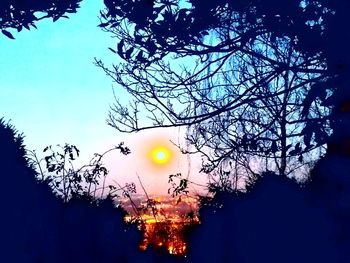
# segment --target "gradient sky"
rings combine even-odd
[[[122,141],[131,148],[132,154],[125,157],[118,153],[107,157],[107,165],[110,170],[110,180],[116,180],[121,183],[128,181],[135,181],[135,174],[139,174],[148,190],[154,193],[162,193],[167,191],[167,174],[180,172],[187,173],[188,168],[187,157],[178,154],[176,148],[169,143],[169,139],[178,140],[178,130],[153,130],[141,134],[131,135],[121,134],[106,124],[106,119],[109,107],[113,102],[112,87],[117,88],[103,72],[93,64],[94,57],[99,58],[108,63],[116,62],[117,57],[107,49],[116,45],[116,40],[97,27],[99,10],[103,7],[102,1],[90,0],[84,0],[77,14],[70,15],[70,19],[61,19],[54,23],[49,20],[44,20],[37,23],[38,30],[24,30],[18,34],[14,34],[16,40],[10,40],[4,36],[0,36],[0,83],[1,87],[0,106],[1,115],[25,135],[25,143],[28,149],[40,151],[47,145],[70,143],[76,145],[82,152],[81,162],[86,162],[96,152],[101,153]],[[150,147],[156,146],[157,142],[171,148],[175,158],[168,165],[158,166],[151,162],[146,153]],[[195,165],[191,163],[191,174],[195,173],[199,166],[198,160]],[[123,98],[126,94],[116,88],[116,95]]]

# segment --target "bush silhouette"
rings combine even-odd
[[[86,196],[77,197],[65,204],[53,194],[47,185],[36,180],[36,172],[27,161],[23,141],[23,136],[18,134],[12,126],[0,120],[0,154],[1,180],[3,188],[0,194],[1,210],[0,229],[1,233],[0,242],[0,262],[8,263],[27,262],[129,262],[135,262],[141,254],[137,250],[137,243],[141,237],[136,229],[128,228],[123,222],[124,210],[115,207],[111,199],[95,201]]]
[[[220,210],[215,206],[203,206],[200,212],[202,225],[190,234],[189,262],[327,262],[338,262],[339,249],[333,234],[335,226],[322,206],[317,204],[310,196],[311,190],[302,188],[292,180],[270,173],[265,173],[247,193],[237,194],[220,192],[215,195],[215,201],[223,206]],[[201,243],[195,241],[201,240]]]
[[[349,173],[350,169],[349,156],[331,153],[326,155],[325,157],[318,162],[312,172],[312,177],[313,179],[310,185],[310,193],[316,202],[325,209],[326,212],[330,219],[331,224],[335,227],[333,237],[339,250],[338,257],[339,262],[350,262],[350,253],[349,249],[350,245],[350,177]]]
[[[34,262],[154,262],[341,262],[349,262],[349,246],[350,228],[348,224],[350,218],[349,207],[350,193],[349,189],[348,166],[346,159],[329,156],[318,163],[313,172],[311,181],[302,187],[292,180],[267,172],[260,177],[252,188],[248,189],[248,193],[241,194],[217,192],[213,202],[208,205],[203,205],[200,212],[201,225],[189,233],[189,253],[186,259],[155,253],[150,249],[145,252],[137,251],[137,244],[142,238],[135,228],[128,227],[123,222],[124,210],[115,207],[112,200],[95,200],[87,196],[79,196],[66,203],[54,195],[46,184],[36,180],[36,173],[25,157],[25,148],[23,144],[23,136],[18,134],[12,126],[0,120],[0,159],[2,190],[0,194],[1,209],[0,230],[2,234],[0,238],[0,263]]]

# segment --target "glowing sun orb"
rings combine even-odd
[[[164,147],[157,147],[153,149],[151,155],[152,156],[152,160],[157,164],[164,164],[168,163],[170,158],[170,154],[168,150]]]

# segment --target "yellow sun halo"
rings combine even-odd
[[[164,164],[168,162],[170,157],[170,154],[168,150],[164,147],[162,147],[161,146],[153,149],[151,154],[152,158],[153,161],[158,164]]]

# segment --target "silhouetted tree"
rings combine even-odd
[[[274,101],[293,92],[293,86],[287,87],[280,93],[275,90],[265,95],[263,88],[271,86],[277,89],[276,82],[287,76],[297,76],[297,86],[305,88],[304,93],[298,93],[301,97],[298,103],[301,123],[304,122],[300,138],[304,137],[302,143],[289,149],[298,155],[306,149],[326,142],[332,128],[332,143],[328,149],[343,148],[350,133],[350,126],[346,118],[350,91],[346,86],[349,81],[348,62],[350,58],[346,43],[350,39],[347,27],[347,12],[349,5],[346,0],[330,1],[325,0],[313,1],[303,1],[291,0],[278,4],[271,0],[263,1],[239,1],[219,0],[208,3],[192,0],[185,3],[181,1],[105,1],[106,9],[101,15],[102,22],[100,26],[118,38],[119,42],[116,48],[110,50],[126,61],[109,69],[100,61],[95,62],[121,86],[130,93],[133,101],[130,105],[124,105],[117,101],[111,110],[108,123],[119,130],[128,132],[157,127],[184,126],[215,122],[235,112],[240,113],[238,109],[247,105],[251,107],[263,99]],[[247,58],[257,60],[265,69],[255,73],[248,71],[251,75],[239,80],[238,59],[243,61]],[[290,50],[298,56],[290,60],[281,57],[273,52],[265,52],[270,46],[284,41],[288,46],[279,48],[284,52]],[[315,118],[310,116],[310,112],[314,112],[315,104],[331,108],[331,114]],[[233,87],[242,87],[235,93],[241,96],[230,97]],[[285,165],[280,162],[279,171],[285,170]],[[274,148],[274,144],[270,142],[264,147]],[[223,85],[224,73],[228,72],[226,80]],[[245,144],[253,144],[257,142],[247,140]],[[280,153],[285,155],[287,147]],[[264,120],[257,123],[265,125]],[[227,90],[228,83],[232,88]]]
[[[25,27],[28,31],[32,27],[36,28],[35,23],[40,20],[48,18],[52,18],[54,22],[62,17],[69,18],[64,14],[71,13],[75,13],[79,7],[80,0],[53,0],[45,1],[41,0],[37,1],[23,0],[2,0],[0,3],[0,29],[3,34],[9,38],[14,39],[13,35],[11,33],[8,29],[15,29],[19,32]]]
[[[189,127],[186,138],[188,142],[194,146],[195,152],[199,152],[206,157],[203,167],[204,172],[211,172],[216,166],[221,166],[219,174],[232,173],[235,178],[249,175],[253,176],[267,170],[272,170],[281,175],[308,175],[309,163],[318,159],[323,150],[319,147],[325,143],[326,137],[330,134],[329,125],[324,124],[322,128],[315,139],[305,136],[304,131],[309,123],[320,122],[329,115],[329,109],[321,105],[319,101],[315,101],[310,110],[306,119],[304,119],[302,113],[305,96],[311,88],[312,84],[321,79],[321,75],[315,74],[296,73],[287,70],[268,81],[260,81],[268,74],[274,71],[274,67],[265,61],[261,61],[250,55],[245,55],[238,58],[232,58],[231,67],[222,71],[220,78],[216,83],[208,81],[207,85],[202,88],[206,90],[206,94],[199,98],[203,101],[210,101],[210,104],[218,104],[227,98],[239,100],[243,95],[251,99],[234,109],[218,115]],[[260,43],[251,48],[263,54],[268,54],[276,60],[292,65],[296,65],[305,62],[301,54],[292,49],[287,39],[280,39],[272,42],[269,37],[261,37]],[[207,104],[198,105],[199,113],[204,113],[209,111]],[[257,86],[250,91],[252,85]]]
[[[204,4],[197,1],[189,1],[189,5],[184,6],[178,1],[138,1],[131,3],[124,1],[106,1],[107,10],[100,15],[105,23],[100,25],[121,39],[115,52],[128,62],[109,70],[104,68],[115,80],[129,91],[138,103],[134,107],[142,105],[157,112],[152,111],[150,117],[156,117],[153,124],[159,126],[192,124],[200,122],[224,112],[235,109],[238,105],[249,101],[227,99],[219,103],[214,104],[209,96],[203,101],[199,96],[206,92],[207,85],[196,85],[209,78],[218,81],[222,68],[227,69],[231,57],[241,57],[247,54],[269,64],[272,69],[259,80],[259,85],[273,78],[287,70],[300,73],[325,73],[325,69],[313,65],[311,58],[300,64],[288,63],[270,55],[259,52],[258,47],[261,43],[261,35],[273,40],[286,37],[284,33],[279,34],[268,29],[264,22],[267,18],[262,19],[262,16],[278,16],[278,12],[283,10],[277,8],[273,14],[250,14],[250,21],[246,18],[248,10],[259,3],[252,0],[246,4],[229,1],[214,1]],[[127,112],[120,107],[120,114],[115,119],[111,118],[111,124],[124,120],[124,127],[128,130],[137,130],[146,128],[133,114],[138,112],[136,108]],[[306,8],[299,7],[299,1],[288,1],[288,13],[294,17],[305,12]],[[176,68],[182,62],[186,63],[185,57],[193,63],[197,62],[194,68],[187,64],[183,71]],[[197,113],[196,108],[200,104],[207,104],[208,110],[204,113]],[[302,19],[306,21],[313,18],[302,15],[297,21]],[[289,42],[295,48],[294,38],[289,37]],[[305,24],[302,29],[315,32]],[[281,23],[280,18],[275,18],[274,24]],[[172,56],[177,57],[179,62],[171,60]],[[134,25],[133,30],[125,26]],[[251,85],[251,92],[256,85]],[[268,9],[265,2],[264,10]],[[284,13],[287,6],[283,6]]]

